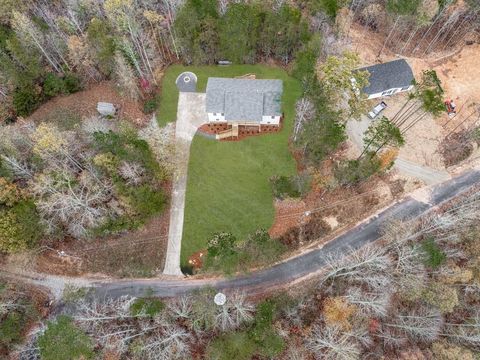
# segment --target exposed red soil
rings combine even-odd
[[[274,238],[282,237],[294,228],[302,226],[304,230],[313,226],[315,222],[327,224],[332,232],[357,222],[374,212],[393,199],[388,178],[384,179],[376,176],[354,187],[340,187],[330,190],[323,186],[315,184],[303,200],[291,200],[275,201],[275,221],[269,231],[270,236]],[[396,191],[395,196],[400,196],[399,192],[403,192],[403,188]]]
[[[302,222],[303,213],[306,211],[306,205],[304,201],[300,200],[287,199],[285,200],[279,200],[275,201],[275,218],[274,222],[272,226],[269,230],[269,233],[272,238],[277,238],[281,236],[285,233],[292,228],[300,226]]]
[[[109,80],[93,85],[87,89],[70,95],[56,97],[39,107],[29,118],[35,121],[40,121],[53,112],[59,109],[67,109],[82,116],[90,116],[98,114],[96,108],[98,102],[107,102],[112,103],[119,108],[119,118],[125,118],[138,126],[142,126],[148,123],[150,116],[143,113],[141,109],[140,104],[125,97],[118,93],[114,83]]]
[[[188,260],[188,264],[192,267],[193,270],[197,270],[201,268],[203,265],[203,259],[206,254],[207,256],[207,250],[205,249],[203,250],[201,250],[191,255]]]

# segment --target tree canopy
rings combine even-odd
[[[55,322],[49,322],[45,331],[38,340],[38,343],[42,359],[47,360],[54,360],[91,359],[94,357],[93,344],[90,338],[80,329],[76,327],[71,318],[67,316],[63,315],[58,317]]]
[[[345,113],[346,119],[351,118],[356,118],[365,113],[367,107],[366,96],[361,90],[368,85],[368,81],[369,75],[368,71],[357,71],[360,61],[358,54],[347,51],[341,56],[329,56],[324,63],[319,65],[317,69],[317,75],[330,99],[335,102],[338,109]]]

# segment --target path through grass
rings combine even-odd
[[[230,77],[253,73],[259,78],[280,79],[284,81],[283,111],[285,115],[284,128],[280,133],[248,138],[239,142],[217,142],[196,135],[192,144],[187,187],[184,230],[181,255],[182,267],[186,264],[188,257],[195,252],[206,248],[207,241],[213,233],[221,231],[231,232],[241,240],[258,228],[268,229],[272,224],[274,216],[273,198],[269,178],[274,175],[291,175],[295,173],[295,162],[288,148],[288,140],[293,125],[294,105],[301,93],[301,87],[298,81],[288,76],[286,72],[278,68],[256,65],[193,67],[186,67],[174,65],[168,69],[163,80],[163,87],[158,119],[161,125],[174,120],[176,116],[178,93],[175,86],[175,78],[182,72],[186,70],[194,72],[199,80],[198,91],[204,91],[208,77],[212,76],[223,77]]]

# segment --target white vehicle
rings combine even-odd
[[[368,114],[368,116],[372,119],[376,118],[387,106],[387,105],[383,100],[382,102],[375,106]]]

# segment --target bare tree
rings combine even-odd
[[[253,318],[254,306],[246,301],[246,297],[245,294],[236,292],[228,295],[226,304],[221,306],[217,306],[217,312],[215,321],[216,327],[222,331],[232,330],[238,328],[242,324],[251,321]]]
[[[357,281],[374,285],[386,286],[389,280],[384,276],[388,271],[392,264],[391,258],[386,254],[385,250],[378,246],[370,245],[352,252],[347,258],[338,254],[327,258],[327,271],[323,278],[323,282],[335,279],[344,279],[347,281]]]
[[[475,349],[476,351],[480,350],[480,312],[478,309],[472,317],[465,319],[465,322],[460,324],[454,323],[447,323],[445,331],[447,337],[456,342]]]
[[[343,332],[340,328],[334,327],[328,327],[317,324],[313,326],[313,327],[311,332],[306,339],[306,347],[314,354],[317,359],[334,360],[355,360],[360,358],[361,350],[360,346],[355,340],[351,333],[347,332]]]
[[[178,298],[174,298],[172,301],[168,302],[167,308],[168,308],[171,317],[176,320],[190,320],[193,314],[192,309],[192,300],[190,296],[185,295]]]
[[[119,169],[119,173],[121,177],[125,180],[127,184],[132,185],[140,185],[144,180],[145,170],[140,164],[124,161],[120,165]]]
[[[124,56],[118,51],[115,56],[115,61],[116,65],[115,69],[120,88],[123,90],[128,97],[134,100],[140,99],[141,93],[137,83],[137,80],[129,64],[125,60]]]
[[[112,185],[105,182],[99,184],[90,176],[88,172],[84,172],[74,181],[68,173],[63,172],[54,177],[44,174],[37,175],[31,182],[31,189],[36,198],[36,204],[39,211],[50,230],[54,230],[59,226],[65,226],[70,234],[76,237],[84,237],[89,229],[96,227],[103,223],[110,213],[108,203],[112,195],[110,190]]]
[[[55,71],[61,72],[61,62],[51,51],[46,44],[46,40],[43,34],[31,20],[24,14],[14,11],[12,21],[12,25],[19,37],[27,45],[31,45],[37,48],[42,54]]]
[[[392,319],[386,322],[383,326],[394,328],[404,333],[410,338],[427,342],[431,342],[438,338],[441,333],[441,331],[443,324],[443,319],[440,312],[435,308],[427,306],[421,306],[408,312],[398,314]]]
[[[139,137],[145,140],[150,146],[157,160],[166,171],[167,175],[172,175],[177,163],[175,155],[175,125],[173,122],[166,125],[161,129],[154,115],[146,128],[144,128],[139,131]]]
[[[348,289],[346,296],[345,296],[349,303],[356,306],[359,312],[364,316],[369,316],[384,317],[387,315],[390,302],[392,294],[392,289],[388,289],[388,288],[381,292],[376,292],[366,291],[358,287],[352,287]]]
[[[140,350],[145,357],[145,359],[152,360],[159,360],[182,359],[187,358],[190,352],[190,348],[188,342],[190,335],[183,329],[177,326],[172,325],[156,331],[144,341]]]
[[[296,109],[295,117],[295,121],[293,135],[293,140],[296,141],[299,135],[302,131],[305,124],[312,120],[315,116],[315,108],[313,104],[310,100],[306,98],[302,98],[296,102],[295,111]]]

